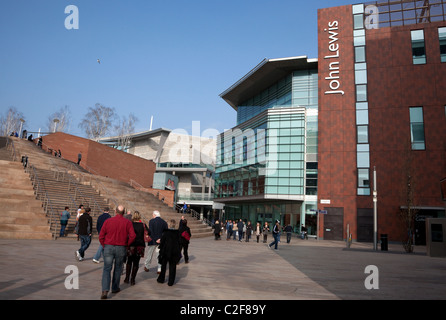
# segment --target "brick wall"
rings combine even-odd
[[[45,147],[61,151],[62,157],[75,163],[77,163],[78,152],[82,152],[81,167],[93,173],[103,176],[112,178],[127,183],[132,179],[144,187],[149,188],[152,186],[154,173],[156,169],[156,164],[152,161],[148,160],[123,152],[101,144],[94,141],[63,133],[58,132],[43,137],[43,143]]]
[[[415,190],[415,205],[422,207],[445,207],[441,197],[440,180],[446,176],[446,117],[445,113],[446,97],[446,63],[440,63],[438,27],[445,26],[446,22],[436,22],[366,31],[366,45],[368,84],[370,162],[370,182],[373,190],[373,166],[377,167],[378,195],[378,234],[389,234],[389,241],[400,241],[406,234],[399,216],[400,207],[405,205],[405,167],[410,159],[413,169],[413,183]],[[354,64],[352,6],[343,6],[318,10],[319,83],[319,154],[318,209],[343,208],[343,219],[344,236],[348,224],[354,240],[357,240],[358,224],[358,209],[373,209],[372,196],[357,196],[356,139]],[[426,151],[410,151],[410,134],[409,107],[422,106],[424,112]],[[427,60],[426,65],[413,65],[410,30],[424,29]],[[346,94],[325,94],[330,88],[326,78],[330,73],[330,62],[339,61],[341,88]],[[338,59],[326,58],[333,54],[329,49],[329,23],[338,20],[337,41],[340,50]],[[324,216],[321,215],[320,234],[324,236]],[[320,204],[321,199],[330,200],[330,204]]]

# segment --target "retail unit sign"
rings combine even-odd
[[[324,78],[328,83],[330,90],[325,91],[325,95],[333,94],[337,94],[344,95],[345,93],[341,88],[340,62],[340,58],[341,50],[339,40],[339,21],[335,20],[328,23],[328,28],[324,29],[325,32],[328,32],[328,36],[329,40],[328,45],[329,54],[323,58],[329,60],[329,65],[328,76]]]

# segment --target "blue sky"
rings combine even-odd
[[[28,131],[43,130],[50,115],[67,105],[71,111],[71,126],[67,133],[84,136],[83,130],[77,127],[89,108],[98,103],[114,108],[118,116],[127,116],[132,112],[139,120],[135,127],[137,132],[149,130],[151,115],[154,119],[153,128],[184,129],[191,133],[192,121],[200,121],[200,130],[215,129],[221,132],[236,125],[236,112],[218,96],[265,58],[277,58],[306,55],[311,58],[317,58],[317,9],[355,3],[360,1],[334,0],[307,1],[289,0],[178,0],[164,1],[142,0],[46,0],[42,1],[20,0],[1,0],[0,6],[0,111],[3,116],[11,105],[24,114]],[[74,4],[79,10],[79,29],[65,29],[65,8]]]

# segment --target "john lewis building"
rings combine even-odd
[[[405,241],[409,233],[400,220],[400,213],[409,207],[416,210],[415,225],[411,232],[417,243],[422,244],[425,239],[424,221],[426,217],[445,217],[445,204],[442,200],[440,183],[446,176],[446,2],[441,0],[406,1],[378,1],[362,4],[323,9],[318,11],[319,74],[319,171],[318,208],[329,213],[322,217],[319,232],[324,239],[345,239],[349,228],[353,240],[373,241],[373,169],[377,171],[377,192],[378,234],[388,234],[390,241]]]
[[[275,219],[297,226],[302,223],[313,226],[312,233],[324,239],[345,240],[349,229],[354,241],[372,241],[373,221],[373,168],[377,173],[377,190],[378,234],[388,234],[390,242],[404,240],[408,231],[401,226],[400,212],[409,206],[417,211],[413,237],[422,245],[424,238],[424,218],[429,217],[445,217],[445,208],[439,184],[446,176],[446,1],[442,0],[403,1],[380,1],[318,10],[318,59],[299,57],[263,61],[220,96],[237,111],[237,126],[220,136],[217,152],[216,202],[225,202],[226,218],[244,218],[253,221],[271,221]],[[324,211],[316,228],[315,208]]]
[[[317,204],[317,128],[318,96],[317,59],[309,59],[305,57],[291,57],[291,58],[264,60],[246,75],[220,96],[237,112],[237,126],[220,135],[217,147],[217,163],[215,185],[215,201],[225,203],[225,219],[243,218],[252,222],[272,222],[278,218],[285,224],[289,223],[297,228],[304,219],[306,213],[314,214]],[[309,227],[316,233],[315,220],[308,217]]]

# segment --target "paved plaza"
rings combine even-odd
[[[143,271],[143,260],[136,278],[136,285],[132,286],[121,282],[121,292],[115,294],[109,293],[109,300],[228,300],[232,301],[291,300],[444,300],[446,296],[446,259],[426,256],[426,247],[417,247],[414,254],[405,254],[400,244],[390,244],[388,252],[374,251],[370,244],[353,243],[348,250],[344,242],[317,240],[301,240],[294,236],[288,245],[283,235],[278,251],[268,248],[264,243],[217,240],[210,238],[192,239],[189,250],[190,263],[178,265],[175,286],[156,283],[156,268],[154,259],[149,273]],[[94,264],[92,258],[98,246],[97,237],[86,252],[84,261],[77,261],[74,254],[81,244],[77,241],[63,239],[54,241],[36,240],[0,240],[0,300],[100,300],[103,262]],[[67,289],[66,282],[73,284],[69,281],[73,269],[79,270],[78,288]],[[365,273],[367,266],[375,266],[374,272]],[[376,289],[366,289],[366,283],[373,284]]]

